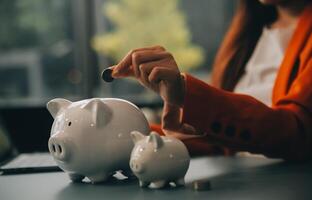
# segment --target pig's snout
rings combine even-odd
[[[49,139],[48,146],[49,150],[52,156],[56,159],[62,161],[67,161],[69,159],[69,155],[68,148],[63,139],[58,137],[52,137]]]
[[[130,163],[130,167],[132,170],[134,172],[139,174],[144,172],[144,168],[143,163],[138,160],[131,160]]]

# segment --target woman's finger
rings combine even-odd
[[[132,77],[136,76],[134,74],[133,67],[131,64],[129,68],[124,69],[123,73],[118,75],[118,73],[116,76],[117,71],[114,69],[116,69],[116,65],[115,65],[108,68],[112,69],[112,74],[111,74],[113,78],[117,78],[128,77]]]
[[[198,136],[199,134],[195,129],[194,127],[188,124],[184,123],[182,123],[181,114],[182,112],[180,107],[176,105],[169,104],[165,102],[163,109],[162,122],[162,128],[164,132],[168,134],[179,133],[189,135],[196,135]]]
[[[124,75],[126,71],[129,71],[130,66],[133,65],[132,62],[132,58],[134,53],[142,51],[165,51],[165,49],[163,47],[159,46],[151,46],[153,47],[148,47],[131,50],[132,51],[128,52],[126,56],[115,66],[114,67],[114,76],[116,77]]]
[[[146,86],[150,84],[148,77],[153,69],[154,68],[157,66],[165,66],[167,62],[167,60],[165,59],[161,59],[163,60],[159,60],[150,62],[143,63],[139,65],[140,77],[141,80]]]
[[[155,67],[151,72],[149,75],[148,80],[149,78],[149,82],[156,83],[157,83],[163,80],[163,81],[167,81],[175,79],[177,77],[177,73],[175,69],[173,69],[166,67]]]
[[[164,102],[162,117],[162,129],[167,130],[178,131],[179,127],[180,129],[181,112],[181,108],[178,106],[171,104],[166,103],[168,102]]]
[[[191,139],[204,137],[204,135],[188,134],[183,133],[179,132],[172,131],[168,130],[162,130],[166,136],[171,136],[181,140],[184,140]]]
[[[156,61],[168,58],[169,55],[171,55],[167,52],[154,50],[144,50],[146,51],[141,51],[135,52],[132,56],[132,63],[134,71],[135,76],[138,78],[140,77],[140,72],[139,65],[143,63]]]

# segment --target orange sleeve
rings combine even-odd
[[[155,124],[151,123],[150,125],[149,123],[151,131],[154,131],[158,133],[159,135],[164,136],[165,136],[164,132],[162,130],[161,125],[157,124]]]
[[[209,143],[218,144],[240,151],[248,151],[254,153],[261,153],[270,157],[281,157],[287,159],[292,159],[299,160],[311,157],[311,153],[312,99],[312,67],[310,64],[309,70],[299,85],[302,90],[298,90],[297,94],[293,99],[299,99],[302,104],[298,104],[292,99],[279,104],[272,108],[267,106],[250,96],[237,94],[214,88],[203,82],[189,75],[185,75],[186,85],[186,95],[185,95],[182,121],[193,126],[198,130],[206,134],[205,140]],[[296,90],[296,86],[291,90]]]
[[[221,145],[230,148],[235,151],[248,151],[254,153],[261,153],[271,157],[276,157],[294,160],[310,159],[312,156],[312,19],[312,3],[309,3],[300,18],[297,27],[288,47],[276,78],[273,94],[273,107],[268,107],[251,96],[236,94],[215,88],[187,74],[184,75],[186,83],[186,92],[182,116],[182,122],[192,125],[198,132],[202,132],[205,136],[188,146],[190,152],[195,151],[200,154],[205,152],[211,144]]]

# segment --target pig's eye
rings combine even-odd
[[[69,121],[68,126],[71,126],[72,122],[70,122]]]

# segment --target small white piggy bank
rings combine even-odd
[[[51,136],[48,143],[49,151],[61,169],[68,173],[71,180],[75,182],[80,181],[85,177],[88,177],[92,183],[105,181],[118,170],[122,170],[124,174],[131,171],[129,167],[129,163],[131,151],[134,146],[130,135],[131,131],[139,131],[147,135],[150,131],[148,122],[142,112],[133,104],[125,100],[110,98],[101,99],[97,98],[73,102],[63,99],[58,98],[48,102],[47,107],[54,119],[51,131]]]
[[[180,186],[185,184],[184,177],[188,169],[190,161],[190,157],[187,149],[183,143],[179,140],[172,137],[159,136],[157,133],[153,132],[148,136],[146,136],[137,131],[132,131],[131,135],[135,144],[131,154],[130,163],[130,167],[134,174],[138,177],[140,186],[143,187],[157,188],[155,189],[161,188],[172,182],[176,184],[176,186]]]

